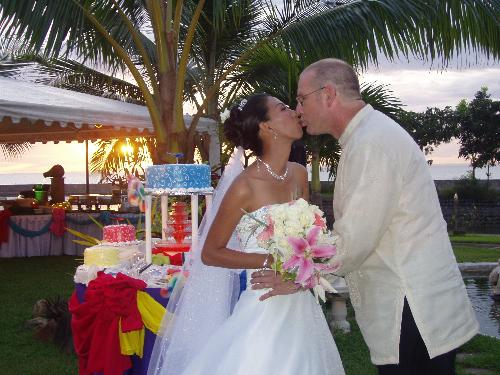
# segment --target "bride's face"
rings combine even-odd
[[[303,130],[296,112],[290,108],[278,99],[274,97],[270,97],[267,99],[268,115],[269,119],[267,123],[272,130],[276,133],[278,137],[286,137],[294,140],[302,138]]]

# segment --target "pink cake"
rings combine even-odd
[[[135,241],[135,227],[132,225],[127,225],[111,225],[103,227],[103,242],[109,242],[113,243],[128,242]]]

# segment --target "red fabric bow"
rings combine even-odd
[[[65,210],[62,208],[53,208],[52,213],[52,222],[49,229],[54,235],[61,237],[64,235],[65,229]]]
[[[120,375],[131,367],[131,361],[129,357],[121,354],[119,339],[119,323],[120,319],[123,332],[141,329],[143,325],[141,316],[137,306],[137,291],[146,288],[146,282],[131,278],[123,274],[119,273],[114,277],[99,271],[97,278],[90,282],[86,291],[84,302],[79,303],[75,291],[71,297],[69,303],[69,309],[72,314],[72,319],[71,323],[75,350],[79,358],[79,375],[88,375],[99,372],[109,375]]]
[[[8,242],[9,238],[9,219],[12,215],[12,213],[8,208],[7,210],[1,211],[0,212],[0,243],[7,242]]]

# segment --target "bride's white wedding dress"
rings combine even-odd
[[[266,292],[262,290],[252,290],[250,282],[251,274],[254,270],[247,270],[247,288],[241,295],[231,315],[208,340],[198,353],[192,353],[192,359],[182,374],[187,375],[337,375],[344,374],[342,363],[336,346],[320,306],[309,291],[302,291],[294,294],[274,297],[259,302],[259,297]],[[265,249],[258,247],[257,236],[262,228],[250,216],[244,215],[235,229],[243,252],[266,253]],[[262,220],[269,205],[255,211],[251,214]]]

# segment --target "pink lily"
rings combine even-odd
[[[313,224],[313,225],[318,226],[322,228],[326,228],[326,223],[325,221],[319,214],[315,213],[315,220]]]
[[[322,228],[319,226],[313,226],[311,230],[307,234],[306,238],[288,237],[288,241],[294,251],[294,255],[287,261],[283,264],[283,268],[287,270],[298,268],[296,282],[303,285],[311,282],[310,278],[316,271],[320,271],[328,268],[328,265],[314,263],[313,258],[322,258],[331,257],[336,254],[336,248],[332,245],[317,245],[319,234]],[[317,282],[312,282],[316,285],[317,285]]]

